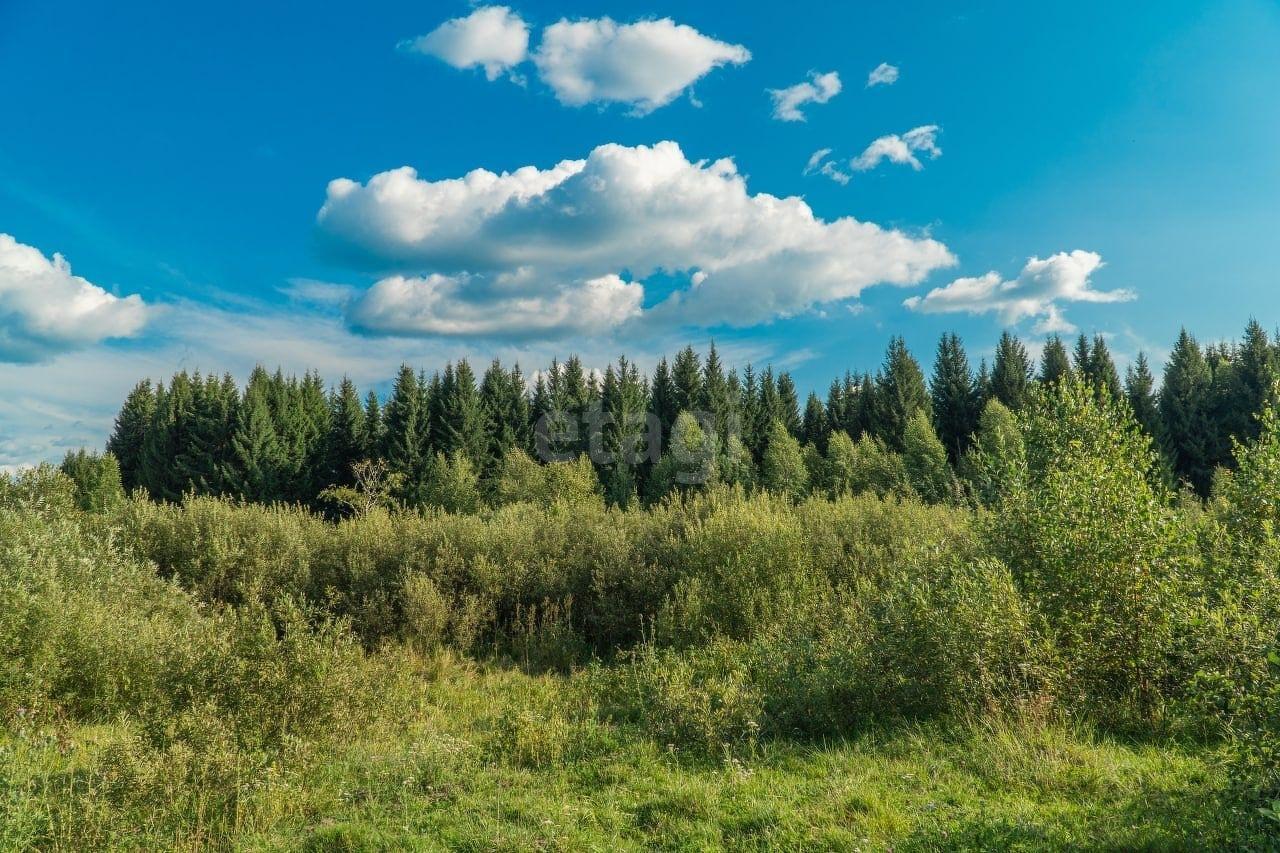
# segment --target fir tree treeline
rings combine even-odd
[[[599,375],[573,356],[529,377],[494,360],[479,378],[465,359],[430,375],[403,365],[385,401],[344,379],[331,388],[315,372],[294,378],[256,368],[242,389],[228,376],[178,373],[167,384],[139,383],[125,399],[107,448],[118,462],[123,486],[169,502],[191,493],[322,507],[324,490],[355,485],[357,463],[374,460],[388,473],[394,498],[404,505],[468,508],[511,491],[500,479],[532,459],[590,464],[606,500],[621,506],[710,482],[764,486],[785,492],[874,488],[884,493],[907,488],[929,499],[945,499],[986,424],[1002,424],[1025,404],[1037,385],[1051,387],[1071,376],[1128,405],[1163,453],[1171,475],[1207,495],[1217,468],[1230,464],[1233,441],[1257,437],[1257,416],[1280,373],[1280,345],[1252,320],[1239,343],[1202,346],[1184,329],[1158,382],[1145,355],[1139,355],[1122,382],[1104,338],[1080,336],[1071,347],[1055,336],[1046,342],[1038,365],[1015,335],[1002,334],[989,367],[984,360],[975,370],[958,335],[945,334],[938,343],[929,378],[901,338],[890,340],[882,366],[874,373],[848,373],[830,383],[825,399],[811,393],[802,404],[791,375],[747,364],[740,372],[724,365],[713,343],[704,358],[690,346],[658,363],[651,378],[623,356]]]

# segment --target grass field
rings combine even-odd
[[[901,724],[875,728],[843,742],[771,743],[719,757],[686,753],[660,743],[633,727],[611,725],[580,705],[572,680],[477,667],[447,659],[420,664],[423,683],[408,694],[402,717],[289,750],[259,766],[239,755],[227,767],[215,758],[154,753],[147,759],[129,726],[45,727],[9,732],[3,740],[3,847],[230,847],[261,850],[526,849],[831,849],[850,850],[1039,849],[1196,850],[1230,846],[1232,818],[1219,803],[1226,784],[1213,749],[1166,743],[1134,743],[1094,736],[1087,729],[1043,721]]]

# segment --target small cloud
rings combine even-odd
[[[278,288],[280,292],[292,301],[315,306],[340,306],[350,301],[358,292],[357,288],[348,285],[305,278],[291,278],[285,287]]]
[[[879,85],[891,85],[898,80],[900,72],[899,68],[886,62],[883,62],[869,73],[866,87],[869,88]]]
[[[641,116],[671,102],[706,74],[723,65],[743,65],[752,55],[744,46],[719,41],[668,18],[620,24],[607,17],[574,21],[564,19],[544,29],[538,49],[532,58],[541,80],[548,85],[562,104],[579,107],[591,103],[630,103],[634,113]]]
[[[840,93],[842,85],[837,72],[819,73],[815,71],[809,73],[810,80],[781,89],[771,89],[767,90],[774,102],[773,118],[783,121],[804,121],[807,119],[800,108],[809,103],[824,104]]]
[[[821,174],[842,185],[847,185],[851,179],[850,175],[840,170],[834,161],[827,159],[832,152],[832,148],[823,148],[815,152],[810,157],[802,175]]]
[[[469,15],[447,21],[426,35],[404,41],[399,45],[400,49],[432,56],[457,69],[483,68],[487,79],[494,80],[525,60],[528,54],[529,32],[528,26],[520,16],[504,6],[487,6],[478,8]]]
[[[934,160],[943,153],[936,143],[936,137],[940,129],[937,125],[928,125],[915,128],[901,135],[894,134],[883,136],[875,140],[857,157],[850,161],[850,167],[856,171],[868,171],[875,168],[886,159],[894,163],[908,165],[917,172],[924,167],[914,154],[922,153]]]
[[[1077,250],[1056,254],[1046,259],[1031,257],[1015,280],[1005,280],[995,271],[978,277],[960,278],[943,287],[933,289],[923,297],[916,296],[903,301],[906,308],[923,313],[962,313],[975,314],[996,313],[1007,326],[1029,318],[1038,318],[1033,330],[1038,334],[1071,333],[1077,330],[1063,315],[1060,304],[1069,302],[1114,303],[1135,300],[1136,294],[1129,290],[1098,291],[1092,288],[1091,275],[1104,265],[1098,253]]]

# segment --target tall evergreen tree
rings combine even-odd
[[[176,459],[188,449],[193,425],[194,397],[191,376],[184,371],[175,375],[167,389],[158,389],[156,406],[143,448],[142,477],[144,484],[154,499],[178,502],[192,484],[180,467],[174,464]]]
[[[980,414],[978,392],[963,345],[959,337],[953,333],[943,335],[939,342],[930,386],[933,415],[936,431],[952,462],[957,461],[968,448]]]
[[[740,419],[740,433],[741,441],[753,458],[757,448],[762,445],[759,382],[752,364],[748,363],[745,367],[739,405]]]
[[[677,391],[665,356],[657,364],[651,386],[651,393],[653,410],[661,425],[664,442],[669,438],[671,429],[680,411]]]
[[[673,363],[672,374],[675,390],[675,410],[693,412],[701,408],[702,396],[702,367],[698,356],[691,346],[687,346],[677,354]]]
[[[710,414],[715,422],[717,433],[722,443],[727,440],[731,426],[736,416],[734,398],[713,340],[704,363],[701,390],[701,397],[698,407]]]
[[[486,419],[473,371],[466,359],[461,359],[453,370],[453,380],[442,402],[442,413],[444,444],[437,449],[452,457],[460,453],[464,455],[477,470],[489,470],[491,463],[489,456],[490,440],[486,428]]]
[[[401,493],[398,497],[413,506],[421,506],[425,502],[430,462],[428,439],[430,426],[424,412],[424,398],[419,377],[408,365],[403,365],[399,372],[384,412],[386,459],[389,469],[402,478]]]
[[[1272,395],[1275,383],[1280,376],[1276,352],[1263,328],[1255,319],[1251,319],[1246,328],[1243,339],[1235,354],[1235,370],[1230,392],[1229,412],[1225,430],[1228,435],[1246,443],[1254,441],[1258,436],[1260,427],[1259,414]]]
[[[1110,399],[1115,400],[1121,399],[1123,392],[1118,371],[1112,358],[1103,336],[1099,334],[1094,337],[1089,357],[1089,366],[1086,373],[1098,394],[1105,393]]]
[[[137,384],[128,395],[115,421],[114,428],[107,444],[107,449],[118,461],[124,490],[130,492],[142,485],[141,476],[143,453],[147,431],[153,419],[156,405],[156,392],[149,379]]]
[[[1038,378],[1041,383],[1047,386],[1057,386],[1072,374],[1070,359],[1065,346],[1059,336],[1055,334],[1050,336],[1046,341],[1042,354],[1040,372]]]
[[[1139,352],[1135,362],[1126,370],[1125,395],[1136,420],[1150,436],[1158,436],[1159,422],[1159,415],[1154,387],[1154,378],[1150,370],[1145,353]]]
[[[906,426],[914,414],[921,410],[931,417],[931,403],[920,366],[908,350],[902,337],[893,337],[888,347],[883,368],[877,377],[874,400],[874,433],[895,450],[902,450]]]
[[[385,435],[382,408],[378,397],[375,391],[370,390],[366,397],[364,412],[365,427],[363,451],[362,458],[373,459],[385,458]]]
[[[325,443],[325,460],[319,479],[325,481],[325,486],[351,486],[354,482],[354,465],[369,457],[366,453],[367,431],[366,412],[362,406],[356,386],[349,378],[344,376],[338,388],[330,397],[330,425],[328,437]]]
[[[830,426],[824,405],[816,393],[811,393],[807,399],[801,431],[801,439],[803,443],[814,445],[820,453],[825,453],[830,432]]]
[[[1201,348],[1184,327],[1165,367],[1159,399],[1160,432],[1164,448],[1176,474],[1191,484],[1202,495],[1207,495],[1213,472],[1211,424],[1208,419],[1208,411],[1211,376]]]
[[[800,436],[802,427],[802,418],[797,390],[793,380],[789,373],[783,371],[777,378],[777,389],[779,416],[783,423],[793,436]]]
[[[287,458],[278,436],[270,402],[273,392],[273,380],[259,367],[252,372],[238,411],[231,442],[234,464],[230,477],[230,491],[245,500],[264,502],[273,502],[284,499],[284,479],[287,475]]]
[[[1007,330],[1001,336],[995,354],[991,377],[991,396],[1013,411],[1019,410],[1025,403],[1034,372],[1024,345]]]

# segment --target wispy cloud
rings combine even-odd
[[[801,122],[807,120],[801,108],[808,104],[824,104],[840,93],[842,86],[838,73],[833,71],[825,73],[809,72],[810,79],[785,88],[767,90],[773,101],[773,117],[779,120],[793,122]]]
[[[866,85],[869,88],[880,85],[891,85],[899,79],[900,72],[899,68],[886,62],[882,62],[869,73]]]

